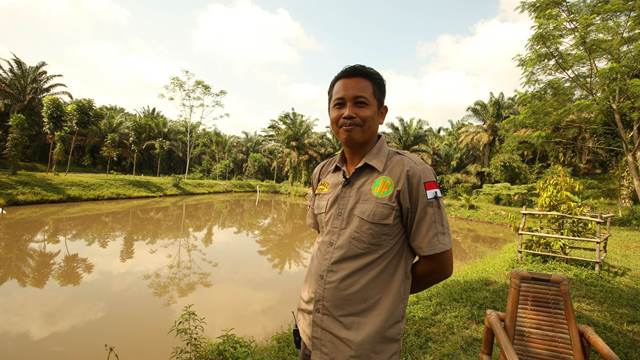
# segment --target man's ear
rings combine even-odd
[[[388,107],[385,105],[384,105],[378,110],[379,112],[379,124],[381,125],[383,124],[388,111]]]

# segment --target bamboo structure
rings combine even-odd
[[[543,359],[588,360],[591,349],[595,350],[604,360],[619,360],[618,356],[595,332],[591,327],[577,323],[569,292],[569,284],[567,278],[560,275],[518,271],[512,270],[507,303],[505,313],[487,309],[484,325],[483,339],[480,354],[480,360],[491,360],[494,341],[498,343],[500,350],[500,359],[514,360],[525,359]]]
[[[522,254],[525,253],[569,259],[587,261],[594,263],[596,272],[599,272],[604,261],[607,255],[607,246],[610,233],[610,224],[613,214],[588,214],[585,216],[570,215],[557,212],[551,212],[527,210],[526,205],[521,209],[522,218],[518,230],[518,244],[517,248],[518,256],[518,260],[522,260]],[[527,231],[527,216],[550,217],[560,217],[576,219],[583,221],[592,222],[595,224],[595,238],[583,237]],[[525,236],[533,236],[543,238],[567,240],[586,243],[588,246],[568,246],[569,249],[574,249],[595,252],[594,258],[590,258],[571,256],[564,254],[524,249],[523,245]]]

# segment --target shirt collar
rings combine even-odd
[[[356,168],[366,163],[374,167],[377,171],[382,172],[386,163],[387,158],[389,150],[385,140],[384,136],[380,134],[376,143],[372,149],[366,154],[361,163],[356,166]],[[343,168],[345,167],[344,157],[342,149],[338,155],[338,160],[336,163],[336,167]]]

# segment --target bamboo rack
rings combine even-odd
[[[565,214],[557,212],[551,212],[527,210],[526,205],[521,209],[522,218],[518,230],[518,244],[517,248],[518,254],[518,259],[520,262],[523,253],[528,253],[546,256],[550,256],[568,259],[587,261],[594,263],[596,272],[599,272],[604,261],[607,255],[607,246],[610,233],[610,224],[613,214],[597,214],[591,213],[584,216],[578,216]],[[596,234],[594,238],[569,236],[562,235],[527,231],[527,216],[550,216],[572,218],[595,223],[596,229]],[[569,246],[570,249],[576,249],[596,252],[594,258],[589,258],[565,255],[556,253],[528,250],[523,248],[524,236],[535,236],[545,238],[560,239],[576,241],[587,243],[587,246]]]

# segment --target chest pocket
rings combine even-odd
[[[355,220],[355,228],[353,232],[352,242],[353,246],[361,250],[369,250],[387,245],[392,241],[392,237],[397,226],[394,222],[396,214],[396,205],[392,203],[380,201],[370,201],[360,203],[354,208]]]
[[[319,231],[322,232],[324,231],[326,224],[326,213],[328,201],[328,195],[316,195],[313,206],[313,212],[319,227]]]

